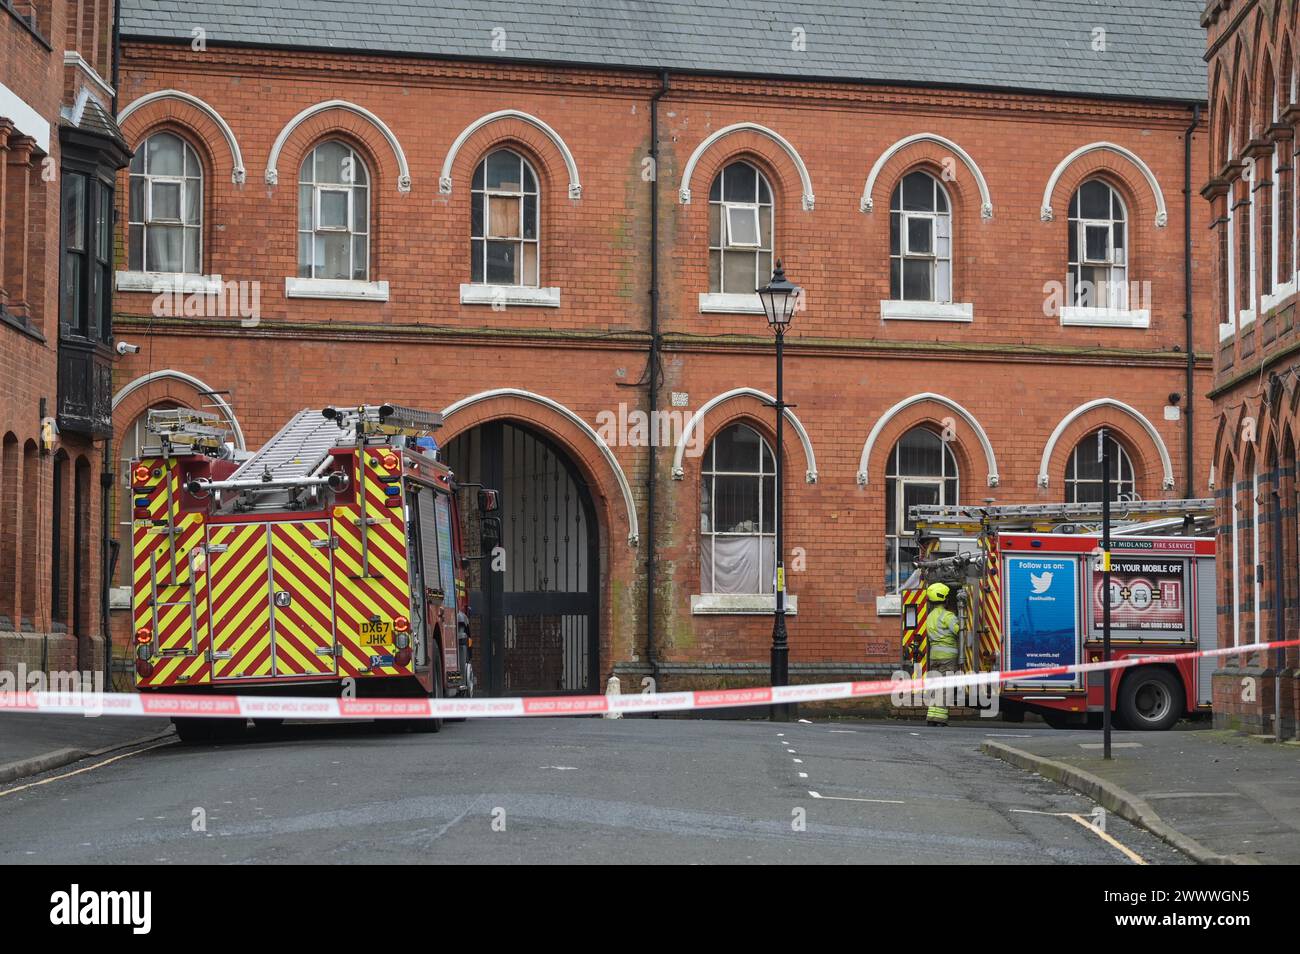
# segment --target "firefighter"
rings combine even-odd
[[[950,590],[949,586],[939,581],[927,587],[926,594],[929,605],[924,627],[928,657],[927,672],[945,675],[957,672],[959,652],[959,621],[956,614],[947,609],[946,604]],[[946,726],[948,722],[948,709],[943,706],[930,705],[927,709],[927,724],[931,726]]]

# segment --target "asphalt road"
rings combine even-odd
[[[791,723],[626,719],[477,720],[446,725],[440,734],[400,734],[372,724],[286,726],[273,732],[250,730],[240,742],[195,746],[167,742],[108,761],[90,760],[0,789],[0,863],[464,863],[841,863],[1086,864],[1187,863],[1174,850],[1118,818],[1106,818],[1108,840],[1070,815],[1088,820],[1095,807],[1088,799],[976,751],[981,740],[1037,730],[975,723],[934,730],[915,724],[848,722]]]

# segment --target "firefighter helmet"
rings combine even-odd
[[[947,585],[940,582],[936,582],[927,587],[926,592],[928,600],[935,602],[944,602],[948,597],[950,591]]]

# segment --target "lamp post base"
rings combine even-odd
[[[772,687],[788,685],[788,644],[783,611],[774,618],[773,641],[770,656],[770,677]],[[770,720],[776,722],[789,722],[793,718],[792,706],[787,704],[770,705]]]

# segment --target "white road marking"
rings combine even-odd
[[[851,734],[857,734],[857,730],[833,729],[828,730],[832,733]]]
[[[805,779],[808,778],[808,774],[805,772],[799,772],[798,775],[801,779]]]
[[[11,788],[0,792],[0,798],[14,793],[85,773],[123,759],[166,745],[176,744],[176,739],[169,739],[162,742],[112,757],[92,765],[53,777]]]
[[[1143,744],[1139,742],[1113,742],[1111,747],[1114,749],[1130,749],[1143,747]],[[1099,750],[1104,748],[1104,743],[1078,743],[1078,746],[1083,749],[1094,750]]]
[[[792,761],[796,764],[803,764],[803,760],[798,758],[794,758]]]
[[[544,765],[539,767],[539,769],[545,770],[547,769],[563,771],[576,770],[577,767],[560,765]]]
[[[884,804],[905,804],[904,800],[881,799],[835,796],[826,796],[814,791],[809,791],[809,796],[816,799],[831,800],[842,800],[856,802]]]
[[[1157,799],[1203,798],[1214,798],[1243,797],[1242,793],[1238,792],[1154,792],[1150,793],[1143,793],[1142,797],[1148,800]]]

